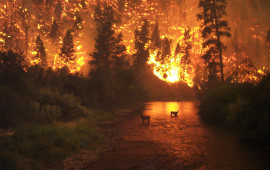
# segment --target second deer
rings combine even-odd
[[[147,120],[149,125],[150,120],[150,116],[146,115],[143,115],[141,112],[140,116],[141,114],[141,118],[144,124],[144,120]]]
[[[177,115],[179,111],[178,110],[176,111],[171,111],[171,117],[173,115],[177,116]]]

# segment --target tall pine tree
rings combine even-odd
[[[44,68],[48,67],[47,66],[47,56],[43,41],[42,40],[40,36],[38,34],[36,41],[35,51],[36,51],[35,59],[41,60],[40,61],[40,66]]]
[[[115,41],[115,45],[113,57],[113,67],[114,71],[116,74],[121,72],[126,69],[128,65],[127,58],[128,55],[126,51],[126,47],[123,43],[123,37],[122,33],[119,33],[116,38]]]
[[[205,40],[202,47],[207,49],[206,53],[202,56],[208,69],[208,76],[209,74],[208,80],[209,82],[216,81],[218,76],[218,72],[220,72],[222,85],[224,81],[223,62],[223,51],[225,50],[225,46],[220,39],[223,37],[231,37],[230,30],[227,21],[222,18],[227,14],[225,10],[226,6],[226,0],[199,0],[199,7],[203,9],[201,13],[197,15],[198,20],[202,21],[202,36]]]
[[[133,62],[134,68],[136,73],[140,78],[141,79],[144,73],[146,68],[146,64],[148,60],[149,56],[149,47],[147,46],[149,42],[149,29],[148,22],[149,21],[145,20],[140,30],[136,29],[135,32],[135,49],[136,51],[134,55],[134,64]]]
[[[60,40],[61,35],[62,37],[60,25],[57,20],[54,20],[52,26],[51,24],[51,29],[48,35],[49,39],[50,38],[54,44],[57,44]]]
[[[110,73],[111,64],[114,47],[115,39],[114,35],[115,31],[113,26],[115,22],[114,16],[114,12],[111,6],[109,6],[105,3],[103,8],[102,11],[99,3],[95,11],[97,30],[97,36],[96,40],[95,49],[93,53],[91,54],[92,60],[90,63],[96,70],[100,70],[100,69],[108,73]]]
[[[54,12],[56,20],[60,21],[62,17],[63,8],[60,0],[58,0],[58,2],[55,8],[55,11]]]
[[[157,21],[153,31],[151,35],[151,49],[156,50],[156,49],[160,50],[161,48],[161,41],[160,36],[159,25]]]
[[[192,49],[191,41],[190,28],[188,27],[185,31],[184,36],[184,40],[183,55],[181,59],[181,65],[182,63],[184,73],[188,73],[186,72],[189,71],[189,67],[191,62],[190,53],[191,47]],[[182,75],[183,81],[185,78],[185,74]]]
[[[179,43],[177,43],[177,45],[175,49],[174,55],[176,56],[181,53],[181,48]]]
[[[66,65],[70,62],[72,62],[76,59],[75,58],[74,52],[75,54],[74,43],[72,33],[72,31],[70,30],[68,30],[63,40],[63,44],[62,46],[60,55],[59,55],[62,59]]]
[[[165,37],[162,41],[161,56],[159,60],[163,65],[166,61],[167,61],[171,54],[171,40],[169,38]]]

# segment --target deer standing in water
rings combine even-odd
[[[178,110],[176,111],[171,111],[171,116],[174,114],[176,117],[179,111]]]
[[[144,120],[148,120],[148,125],[150,121],[150,116],[146,115],[143,115],[141,112],[140,115],[142,119],[142,120],[144,124]]]

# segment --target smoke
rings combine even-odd
[[[202,41],[199,28],[200,24],[197,20],[196,15],[202,9],[198,9],[198,4],[199,0],[154,0],[150,1],[142,0],[113,0],[108,2],[104,0],[85,0],[81,1],[61,0],[57,1],[47,0],[42,1],[30,0],[13,0],[0,1],[1,28],[5,27],[4,23],[14,21],[16,22],[20,31],[16,36],[21,43],[20,48],[28,57],[31,61],[36,37],[40,35],[45,45],[48,55],[48,62],[51,67],[55,68],[59,67],[58,60],[63,37],[68,29],[72,29],[77,18],[81,16],[83,29],[77,31],[74,36],[76,55],[78,56],[77,67],[74,71],[80,71],[86,74],[89,69],[88,61],[90,60],[89,54],[93,51],[95,43],[96,31],[93,19],[96,2],[106,2],[113,6],[116,12],[117,25],[115,25],[116,33],[122,32],[125,44],[131,57],[134,52],[134,31],[142,25],[144,19],[148,20],[150,24],[150,35],[156,22],[159,21],[161,38],[169,38],[172,42],[171,47],[173,52],[178,43],[182,46],[184,30],[188,27],[191,27],[193,42],[192,56],[193,72],[196,65],[202,64],[200,56],[203,52],[201,45]],[[253,61],[257,67],[265,67],[267,64],[267,50],[265,44],[265,40],[266,34],[270,27],[270,0],[228,0],[227,11],[227,18],[233,35],[237,31],[242,53]],[[61,27],[61,35],[60,39],[57,43],[53,43],[48,37],[54,19],[58,19]],[[228,48],[225,54],[227,59],[233,54],[234,50],[232,45],[233,38],[223,40]],[[24,11],[23,16],[27,18],[23,18],[19,15],[19,11]],[[59,1],[62,8],[57,7]]]

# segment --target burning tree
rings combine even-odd
[[[270,30],[269,30],[266,37],[266,43],[268,47],[268,58],[267,56],[268,60],[268,73],[270,69],[269,67],[270,67],[269,65],[270,63],[269,64],[270,60],[269,62],[270,58],[269,60],[270,54]]]
[[[36,44],[34,54],[35,54],[34,61],[33,59],[32,64],[38,64],[42,67],[44,68],[47,67],[47,56],[43,41],[42,40],[40,36],[38,35],[36,39]]]
[[[154,28],[154,29],[151,36],[151,49],[156,50],[161,50],[161,43],[160,34],[159,25],[157,21]]]
[[[54,15],[55,13],[56,20],[60,21],[62,17],[63,8],[61,3],[60,0],[58,0],[58,2],[55,8]]]
[[[231,37],[230,30],[228,25],[228,21],[224,20],[223,17],[226,13],[225,9],[226,7],[226,0],[199,0],[199,7],[204,9],[201,13],[197,15],[198,20],[202,20],[202,37],[206,40],[203,44],[203,48],[207,48],[206,53],[202,57],[204,60],[208,70],[208,82],[210,83],[216,81],[218,76],[218,64],[220,68],[219,72],[221,76],[221,83],[223,84],[224,80],[223,63],[223,58],[222,54],[226,47],[221,41],[221,37]]]
[[[68,64],[74,62],[75,58],[74,52],[75,54],[74,43],[73,38],[71,30],[68,30],[63,40],[63,44],[62,46],[60,55],[59,55],[62,59],[66,66],[68,66]]]
[[[48,35],[50,39],[51,39],[54,44],[56,44],[60,41],[61,33],[60,25],[57,20],[54,20],[52,26],[51,24],[51,29]]]
[[[191,47],[192,49],[191,41],[190,28],[188,27],[185,31],[184,36],[184,40],[183,55],[181,59],[181,63],[183,67],[183,73],[182,77],[184,81],[185,80],[185,76],[186,72],[188,72],[190,70],[189,67],[191,63],[190,53]]]

